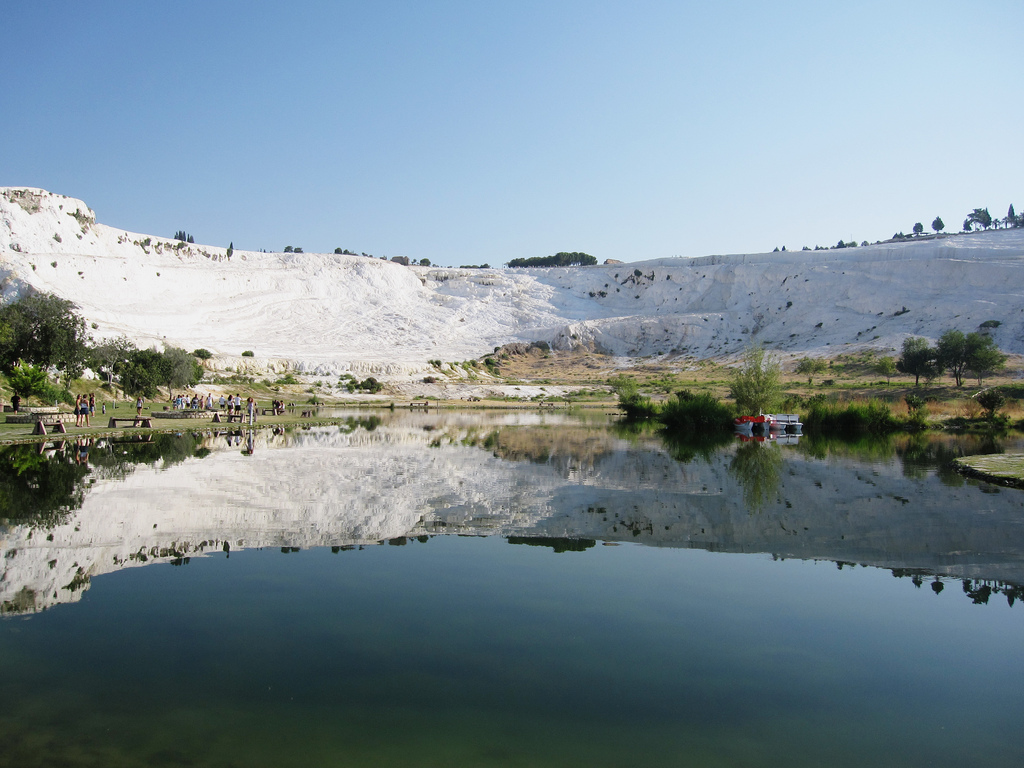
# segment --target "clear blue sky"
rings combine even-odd
[[[199,242],[245,249],[331,251],[336,247],[451,265],[490,263],[573,250],[624,260],[760,251],[885,238],[939,215],[954,232],[973,206],[1003,217],[1010,203],[1024,211],[1024,3],[1019,0],[894,0],[860,2],[500,1],[252,2],[0,0],[2,42],[0,184],[34,186],[86,200],[103,224],[166,237],[183,228]]]

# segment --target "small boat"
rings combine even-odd
[[[774,416],[770,414],[760,414],[756,416],[740,416],[734,419],[734,425],[737,430],[745,432],[766,432],[770,430],[774,423]]]
[[[734,419],[734,426],[736,430],[745,433],[763,433],[773,431],[785,431],[793,433],[800,433],[802,426],[798,414],[760,414],[756,416],[740,416]]]

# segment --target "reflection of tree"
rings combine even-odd
[[[69,513],[80,508],[86,492],[81,480],[89,473],[89,467],[75,463],[65,451],[58,451],[52,459],[40,453],[38,445],[16,445],[0,451],[0,516],[12,522],[30,522],[49,529],[64,522]]]
[[[802,435],[796,449],[811,458],[823,459],[829,456],[838,456],[865,460],[882,461],[889,459],[894,454],[893,436],[889,434],[867,434],[851,436],[825,435],[818,433],[811,433]]]
[[[710,430],[694,433],[661,431],[662,440],[673,459],[683,463],[689,463],[698,458],[707,461],[723,447],[736,441],[733,432],[722,430]]]
[[[1024,586],[1008,582],[993,580],[982,580],[960,579],[964,595],[977,605],[987,605],[993,595],[1004,595],[1010,608],[1014,605],[1017,600],[1024,598]],[[935,595],[940,595],[944,589],[944,584],[939,575],[931,575],[926,569],[910,568],[894,568],[890,570],[894,577],[899,578],[909,577],[914,586],[920,588],[923,584],[926,577],[932,576],[931,589]]]
[[[132,473],[134,465],[162,463],[167,466],[210,453],[201,446],[202,437],[189,434],[157,434],[147,441],[117,442],[99,441],[89,452],[89,465],[75,462],[76,447],[72,442],[63,443],[50,455],[37,444],[9,446],[0,451],[0,519],[47,528],[52,528],[65,522],[69,513],[81,507],[88,489],[86,478],[92,472],[101,477],[123,477]]]
[[[729,467],[729,471],[735,475],[742,488],[745,503],[750,511],[759,511],[768,503],[769,499],[777,494],[780,483],[783,459],[779,446],[770,442],[749,442],[738,447]]]

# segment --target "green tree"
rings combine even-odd
[[[120,365],[118,373],[120,377],[122,388],[126,395],[133,396],[141,395],[148,399],[152,399],[158,393],[158,387],[162,380],[163,356],[154,349],[134,349],[129,355],[129,359]]]
[[[894,358],[886,356],[879,359],[875,365],[875,370],[878,374],[886,377],[887,385],[891,382],[891,378],[897,371],[897,363]]]
[[[953,378],[957,387],[963,386],[963,377],[968,365],[968,350],[966,336],[959,330],[949,330],[938,339],[936,350],[936,362],[940,370],[949,372]]]
[[[813,384],[812,379],[814,375],[824,372],[827,368],[826,362],[820,358],[802,358],[798,363],[795,371],[799,374],[808,376],[808,385]]]
[[[928,341],[921,337],[908,337],[903,342],[901,355],[896,362],[896,369],[902,373],[915,376],[915,386],[919,385],[920,376],[924,376],[927,380],[933,378],[940,372],[936,363],[936,350],[929,347]]]
[[[753,343],[746,348],[741,365],[733,372],[730,395],[735,401],[740,412],[753,414],[768,411],[776,404],[781,393],[781,368],[777,359],[773,356],[760,343]]]
[[[49,390],[49,382],[45,371],[38,367],[25,363],[13,366],[7,375],[8,381],[14,394],[26,399],[33,396],[40,396]]]
[[[1014,227],[1018,226],[1018,222],[1017,217],[1015,213],[1013,204],[1011,203],[1009,206],[1007,216],[1005,222],[1007,227]]]
[[[73,302],[48,293],[37,293],[25,297],[0,309],[0,365],[7,371],[20,359],[43,368],[55,367],[60,371],[66,387],[83,372],[88,354],[88,338],[84,319],[76,313],[77,307]]]
[[[984,377],[1004,369],[1007,356],[1000,351],[991,337],[974,331],[965,338],[967,359],[966,368],[976,376],[979,386],[982,386]]]
[[[967,220],[969,223],[979,225],[985,229],[988,229],[992,224],[992,218],[987,208],[976,208],[968,215]]]
[[[931,225],[932,229],[937,233],[944,229],[945,225],[940,216],[936,216]]]
[[[202,375],[202,368],[192,354],[183,349],[168,346],[160,357],[159,372],[162,381],[168,388],[168,394],[172,393],[175,388],[190,387],[199,382]]]
[[[924,225],[920,222],[916,222],[913,227],[913,231],[915,235],[919,235],[923,234],[924,230]]]
[[[93,346],[90,350],[91,365],[99,372],[106,377],[108,385],[113,386],[113,377],[120,374],[122,368],[129,360],[133,352],[137,351],[136,346],[124,335],[116,338],[106,340]]]

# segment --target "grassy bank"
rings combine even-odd
[[[958,471],[969,476],[976,477],[991,482],[1020,488],[1024,488],[1024,454],[991,454],[957,458],[953,462]]]

